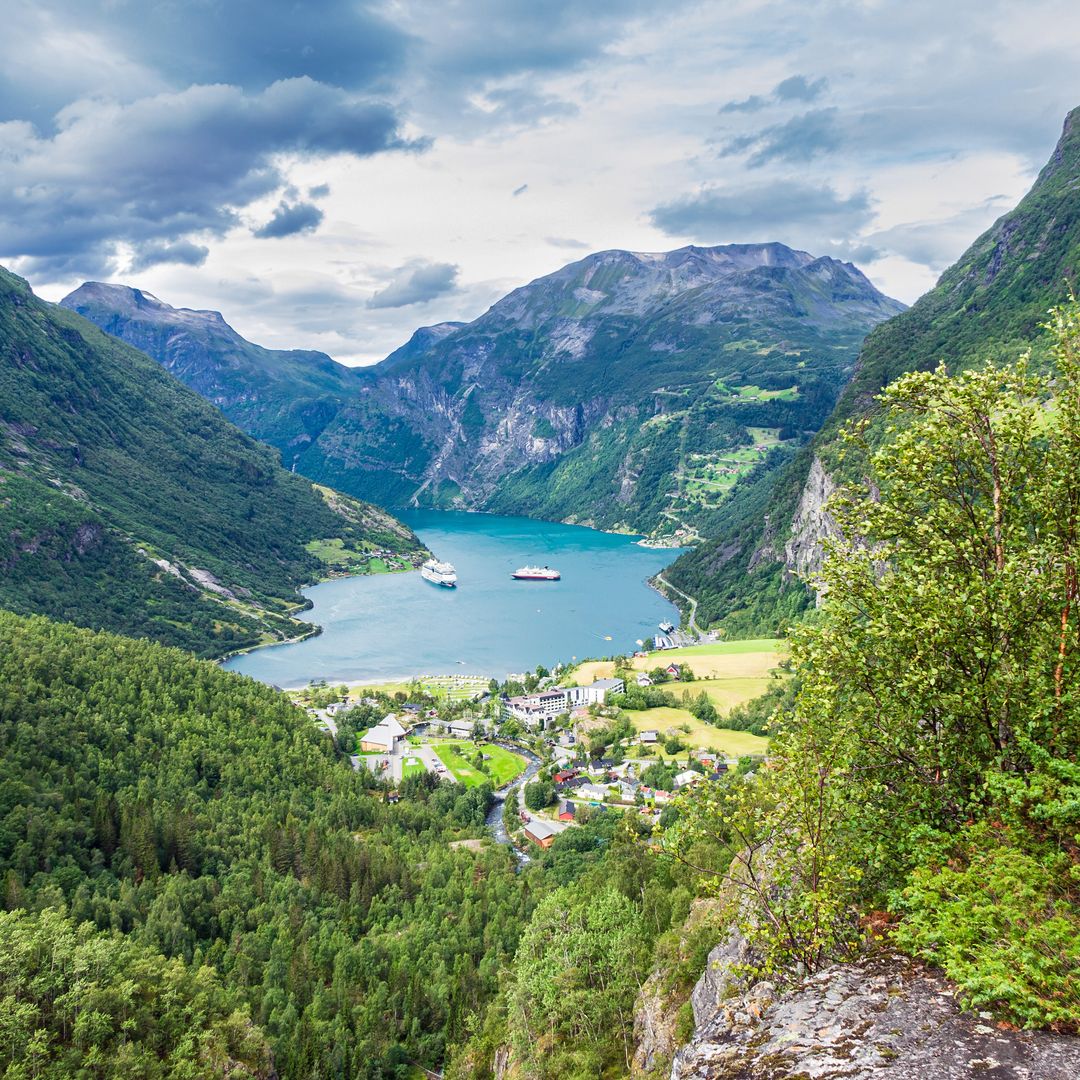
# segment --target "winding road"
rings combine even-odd
[[[691,632],[699,638],[703,636],[702,632],[696,622],[697,601],[693,598],[672,585],[661,573],[657,573],[655,580],[672,592],[681,597],[686,601],[689,607],[688,622],[688,627]]]

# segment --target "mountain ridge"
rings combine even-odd
[[[77,314],[36,298],[24,280],[0,269],[0,568],[0,603],[22,613],[38,612],[84,625],[151,637],[208,656],[313,630],[291,616],[303,603],[297,589],[329,573],[331,567],[306,545],[335,537],[366,566],[364,552],[377,546],[409,557],[422,549],[410,531],[379,509],[333,494],[283,470],[274,451],[250,438],[146,355],[108,335]]]
[[[417,505],[475,508],[537,516],[684,539],[708,528],[734,478],[763,463],[770,469],[819,427],[840,391],[866,331],[903,307],[884,296],[851,264],[771,243],[678,248],[670,252],[599,251],[513,290],[471,323],[423,327],[381,363],[363,371],[345,401],[331,395],[307,403],[317,422],[287,434],[247,408],[240,395],[219,405],[248,430],[281,449],[288,465],[306,476],[386,506]],[[113,312],[80,301],[77,291],[61,303],[78,308],[101,326],[147,348],[160,362],[176,367],[176,348]]]

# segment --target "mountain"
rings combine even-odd
[[[289,445],[285,460],[306,476],[387,506],[408,504],[489,509],[687,538],[710,532],[735,481],[759,467],[770,470],[820,427],[849,377],[864,335],[903,306],[881,295],[854,266],[774,244],[690,247],[656,255],[610,250],[589,256],[512,292],[474,322],[424,328],[381,364],[357,377],[357,390],[335,413],[309,442]],[[125,340],[144,342],[153,355],[197,386],[193,373],[180,372],[164,334],[147,342],[142,320],[126,316],[119,300],[106,309],[80,301],[81,289],[64,301]],[[163,316],[179,329],[187,317],[166,308]],[[231,417],[242,407],[238,397],[222,406]],[[248,429],[268,439],[266,427],[250,419]]]
[[[1015,209],[998,219],[942,276],[937,285],[907,311],[879,325],[865,340],[853,377],[821,431],[782,473],[739,486],[712,538],[680,558],[665,575],[674,585],[698,598],[700,620],[724,623],[733,634],[769,631],[812,602],[807,590],[793,578],[820,565],[822,540],[833,526],[823,507],[829,495],[855,466],[839,462],[839,431],[849,420],[873,413],[873,395],[904,372],[931,368],[942,362],[955,371],[984,358],[1015,357],[1035,341],[1035,362],[1043,362],[1038,330],[1050,307],[1065,300],[1080,271],[1080,108],[1067,116],[1060,140],[1032,188]]]
[[[287,461],[290,452],[315,438],[345,400],[357,392],[360,380],[357,372],[316,351],[267,349],[243,339],[217,312],[173,308],[148,292],[122,285],[88,282],[63,299],[61,304],[158,360],[168,371],[221,409],[233,423],[283,451]]]
[[[0,602],[1,606],[177,644],[206,656],[311,630],[291,616],[302,605],[297,588],[329,573],[333,562],[366,563],[376,548],[412,557],[421,547],[410,531],[381,510],[315,486],[281,468],[276,453],[247,436],[141,352],[105,334],[81,316],[37,299],[23,280],[0,269]]]

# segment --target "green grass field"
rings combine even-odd
[[[685,744],[694,748],[711,749],[730,757],[766,754],[768,746],[768,739],[745,732],[714,727],[699,720],[682,708],[659,707],[640,711],[627,712],[637,731],[653,729],[664,735],[672,728],[689,727],[689,732],[677,731],[678,736]],[[656,747],[656,753],[663,753],[662,747]]]
[[[413,775],[419,775],[425,773],[427,770],[424,764],[418,757],[412,756],[408,756],[403,759],[402,768],[402,777],[406,778]]]
[[[349,696],[353,701],[377,692],[391,696],[397,693],[409,695],[424,693],[438,700],[461,701],[473,700],[488,690],[489,679],[479,676],[423,676],[407,682],[403,681],[355,685],[349,688]]]
[[[492,744],[481,744],[480,750],[491,759],[486,762],[490,774],[481,773],[462,754],[459,748],[467,747],[472,751],[472,744],[445,742],[432,743],[437,755],[455,778],[466,787],[473,787],[486,782],[497,788],[504,786],[524,771],[526,764],[524,759],[502,747]]]

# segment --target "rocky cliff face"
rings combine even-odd
[[[852,964],[831,966],[783,993],[766,981],[746,985],[731,971],[741,949],[738,942],[728,942],[714,950],[694,997],[696,1028],[693,1038],[675,1056],[670,1080],[756,1080],[870,1078],[893,1080],[969,1080],[974,1076],[1006,1080],[1071,1080],[1080,1075],[1080,1038],[1044,1032],[1020,1032],[994,1023],[990,1015],[961,1012],[945,979],[911,959],[884,952]]]
[[[784,546],[783,559],[786,576],[805,582],[820,570],[824,557],[824,541],[838,536],[839,532],[834,517],[827,511],[828,501],[836,489],[836,484],[819,457],[815,455],[801,493],[797,509],[791,522],[789,538]]]
[[[299,470],[381,501],[482,508],[651,531],[692,533],[716,508],[735,477],[767,458],[770,450],[816,429],[847,378],[859,343],[873,325],[899,310],[850,265],[768,243],[648,254],[619,251],[600,252],[514,291],[473,323],[421,333],[374,371],[375,380],[297,460]]]

